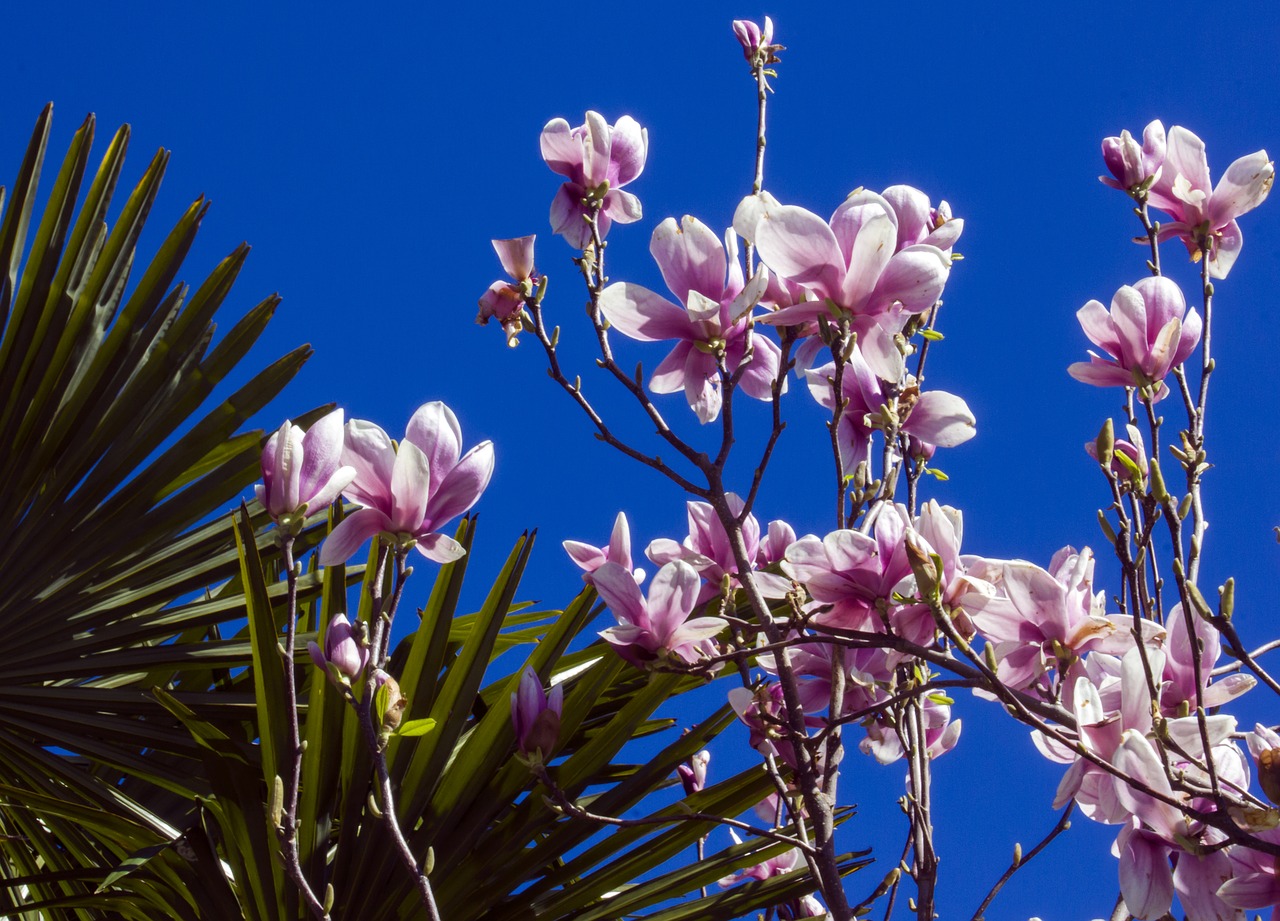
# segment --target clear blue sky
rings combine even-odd
[[[769,9],[717,2],[621,4],[485,4],[119,4],[22,5],[7,11],[0,100],[0,176],[10,181],[40,106],[55,101],[54,151],[91,110],[100,118],[99,152],[118,123],[133,124],[130,183],[160,145],[174,153],[144,249],[202,192],[214,203],[190,262],[192,280],[244,238],[255,248],[231,302],[244,309],[274,290],[286,299],[258,354],[262,362],[305,340],[318,352],[263,425],[330,399],[398,435],[417,404],[442,398],[459,413],[467,443],[493,438],[499,467],[483,502],[479,552],[490,565],[524,527],[539,527],[542,542],[528,591],[550,603],[565,601],[580,583],[558,547],[564,537],[602,541],[619,507],[631,515],[639,542],[683,535],[683,501],[665,483],[604,450],[545,377],[535,348],[505,349],[499,329],[474,326],[477,296],[501,273],[488,239],[539,233],[538,268],[552,276],[550,309],[565,325],[582,320],[568,247],[550,236],[546,213],[558,182],[538,158],[538,131],[554,115],[579,124],[586,109],[634,117],[650,130],[646,173],[630,187],[644,202],[644,221],[611,232],[611,275],[664,289],[647,253],[648,235],[661,218],[689,213],[722,228],[751,180],[753,88],[728,24],[772,14],[785,51],[772,102],[767,186],[781,199],[826,215],[853,187],[913,183],[967,220],[941,323],[947,339],[930,360],[932,384],[965,396],[978,418],[978,438],[936,459],[952,479],[933,495],[966,511],[965,551],[1044,563],[1060,545],[1102,544],[1095,518],[1104,483],[1081,449],[1120,397],[1069,380],[1065,366],[1086,356],[1074,311],[1143,276],[1143,250],[1125,242],[1137,229],[1123,195],[1098,184],[1100,139],[1158,118],[1204,137],[1215,179],[1234,158],[1261,148],[1280,151],[1280,58],[1273,9],[1269,3],[1122,5],[780,3]],[[1280,200],[1244,217],[1245,249],[1215,303],[1215,375],[1210,420],[1208,588],[1234,573],[1246,639],[1269,639],[1279,547],[1275,546],[1274,295],[1280,288]],[[968,915],[1007,862],[1014,839],[1029,847],[1054,821],[1048,805],[1059,774],[992,706],[962,697],[963,740],[936,770],[943,916]],[[1110,831],[1083,821],[1013,881],[990,917],[1062,919],[1106,916],[1116,891]],[[762,518],[786,517],[800,533],[830,529],[829,465],[819,411],[799,388],[787,404],[792,421],[759,505]],[[904,770],[879,768],[852,752],[842,788],[864,808],[848,840],[880,844],[882,874],[901,846],[902,821],[891,801]],[[1165,255],[1173,277],[1194,291],[1194,270],[1173,245]],[[630,408],[611,400],[620,430],[645,437]],[[659,404],[688,431],[697,423],[674,395]],[[638,346],[623,353],[652,367],[666,351]],[[1115,586],[1115,568],[1103,558],[1098,583]],[[1258,693],[1252,718],[1278,719]]]

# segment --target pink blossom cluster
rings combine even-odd
[[[486,440],[463,454],[460,425],[453,411],[440,401],[421,405],[411,418],[403,440],[397,444],[376,424],[355,418],[343,424],[343,412],[338,409],[319,420],[306,432],[288,422],[266,443],[262,458],[263,484],[257,487],[258,500],[282,526],[308,513],[317,513],[340,495],[362,507],[348,514],[321,545],[319,559],[324,566],[345,563],[368,539],[381,535],[402,547],[411,545],[429,559],[443,563],[459,559],[465,552],[461,545],[438,529],[470,509],[487,487],[495,463],[492,443]]]

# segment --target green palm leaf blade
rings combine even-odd
[[[247,611],[242,585],[251,584],[255,606],[279,604],[281,587],[241,576],[233,522],[205,522],[255,479],[262,434],[243,431],[246,422],[292,378],[309,352],[304,346],[272,365],[225,398],[216,392],[265,329],[278,299],[269,297],[216,341],[212,323],[245,259],[243,246],[217,268],[189,300],[176,280],[208,205],[201,200],[184,209],[153,260],[137,252],[138,239],[154,204],[168,154],[158,153],[107,227],[106,218],[122,174],[129,130],[117,132],[95,172],[89,168],[93,119],[77,131],[39,210],[37,188],[50,132],[51,109],[40,116],[0,225],[0,368],[0,490],[6,594],[0,601],[0,628],[8,627],[10,668],[0,694],[0,774],[8,784],[114,816],[132,816],[152,834],[111,843],[106,827],[50,814],[40,821],[0,797],[0,826],[23,837],[0,840],[0,876],[37,878],[26,901],[47,897],[46,917],[102,917],[105,909],[84,884],[166,838],[162,831],[190,813],[196,794],[216,803],[252,789],[257,799],[218,820],[217,847],[252,855],[238,880],[256,917],[277,919],[296,896],[276,883],[262,800],[262,768],[257,751],[238,769],[200,767],[201,748],[180,717],[147,693],[153,684],[172,690],[186,714],[221,733],[223,746],[243,746],[258,735],[250,639],[222,639]],[[181,881],[195,879],[186,861],[166,851],[115,882],[113,892],[126,887],[145,917],[158,917]],[[248,527],[241,540],[264,572],[275,570],[276,551]],[[317,578],[302,581],[304,603],[322,591]],[[268,879],[255,888],[247,879],[265,867]],[[197,918],[193,903],[173,909]],[[230,579],[234,592],[214,591]],[[196,415],[210,396],[212,409]]]

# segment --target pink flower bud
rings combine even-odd
[[[521,678],[517,692],[511,695],[511,714],[517,745],[521,754],[545,760],[552,754],[558,740],[563,703],[563,686],[556,685],[548,696],[543,691],[541,682],[532,667],[526,666]]]
[[[357,679],[368,663],[369,651],[360,640],[346,615],[339,612],[331,621],[325,634],[323,651],[315,642],[308,643],[308,652],[316,665],[328,673],[331,665],[336,673],[351,681]]]
[[[1120,137],[1108,137],[1102,141],[1102,152],[1105,164],[1114,178],[1100,177],[1105,184],[1126,191],[1149,186],[1159,179],[1166,154],[1166,138],[1163,124],[1159,120],[1149,123],[1145,129],[1141,148],[1127,130],[1122,130]]]
[[[676,768],[687,796],[705,789],[708,764],[711,757],[709,751],[704,750],[695,754],[686,762],[679,764]]]
[[[316,511],[332,503],[356,476],[355,467],[341,465],[344,442],[343,411],[338,409],[317,420],[307,432],[287,420],[268,440],[264,447],[261,462],[263,483],[255,487],[256,497],[274,520],[299,519],[309,510]]]
[[[758,58],[762,57],[761,64],[776,63],[776,58],[773,53],[783,48],[773,45],[773,24],[771,18],[766,15],[763,28],[755,22],[747,20],[735,20],[732,25],[734,33],[743,49],[744,57],[754,64]]]

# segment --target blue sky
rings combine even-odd
[[[192,282],[243,239],[255,246],[229,309],[245,309],[275,290],[286,298],[257,355],[261,363],[306,340],[317,354],[262,425],[329,400],[398,434],[417,404],[442,398],[459,413],[467,443],[493,438],[499,467],[481,507],[480,553],[492,568],[523,528],[539,527],[542,544],[527,590],[551,604],[565,602],[580,583],[557,546],[563,538],[603,541],[618,508],[629,512],[639,542],[684,534],[683,500],[668,485],[598,445],[572,406],[553,389],[531,344],[508,351],[497,327],[475,327],[476,298],[501,273],[488,239],[538,233],[538,268],[552,277],[548,306],[574,349],[583,298],[565,244],[550,236],[546,211],[558,182],[538,158],[537,133],[555,115],[580,124],[585,109],[634,117],[649,129],[649,164],[630,189],[644,201],[644,221],[610,233],[611,276],[664,290],[647,252],[649,232],[664,217],[689,213],[723,228],[750,182],[754,90],[729,28],[731,19],[771,14],[786,47],[771,107],[766,185],[779,198],[827,215],[850,189],[912,183],[967,220],[940,325],[947,338],[930,358],[931,384],[965,396],[978,418],[978,438],[936,459],[952,479],[932,495],[965,510],[965,550],[1044,563],[1060,545],[1102,544],[1095,516],[1105,484],[1080,447],[1119,404],[1119,394],[1074,383],[1064,369],[1088,347],[1073,314],[1090,297],[1103,300],[1145,273],[1126,197],[1098,184],[1100,138],[1159,119],[1191,128],[1206,141],[1215,178],[1239,155],[1280,148],[1280,51],[1270,4],[1249,0],[1218,8],[1183,1],[1147,6],[1084,2],[1035,8],[1019,3],[881,5],[789,2],[764,9],[724,3],[516,4],[504,1],[430,10],[425,4],[109,4],[23,5],[6,16],[9,40],[0,62],[0,176],[12,177],[40,106],[55,101],[53,151],[60,151],[87,111],[99,115],[99,152],[118,123],[132,123],[130,182],[161,145],[174,154],[143,248],[153,248],[192,197],[205,193],[214,203],[189,263]],[[1277,564],[1274,399],[1274,292],[1280,289],[1280,201],[1244,217],[1245,250],[1215,302],[1216,373],[1210,410],[1209,539],[1204,586],[1235,574],[1245,638],[1269,639]],[[1059,775],[992,706],[963,698],[961,747],[937,764],[943,914],[971,913],[1019,840],[1029,847],[1054,821],[1048,804]],[[1083,821],[1008,886],[990,917],[1063,919],[1106,915],[1116,894],[1110,831]],[[832,527],[822,415],[799,388],[787,403],[791,423],[760,501],[761,518],[785,517],[803,534]],[[863,807],[850,839],[882,845],[882,874],[900,847],[899,767],[879,768],[851,754],[843,789]],[[650,436],[631,407],[606,394],[584,348],[571,355],[621,431],[642,441]],[[1172,276],[1192,292],[1196,271],[1174,245],[1164,251]],[[698,425],[677,394],[658,404],[686,434]],[[666,350],[626,344],[622,355],[653,367]],[[749,433],[736,474],[744,487],[756,452]],[[1255,691],[1253,718],[1276,721],[1273,704]],[[1115,567],[1102,557],[1098,584],[1115,585]],[[745,411],[746,433],[765,416]]]

